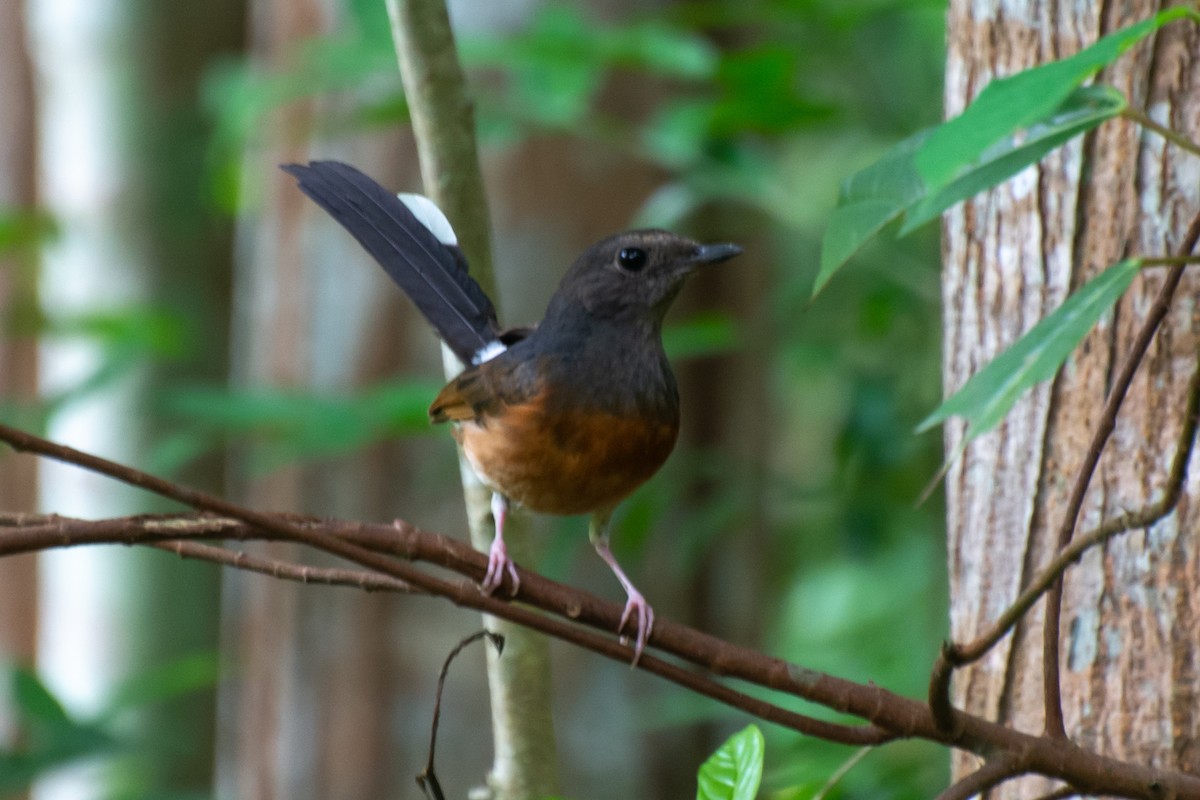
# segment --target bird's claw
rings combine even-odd
[[[481,589],[485,595],[491,595],[502,585],[506,573],[511,579],[511,585],[510,596],[516,596],[521,583],[513,561],[508,555],[503,539],[494,539],[489,551],[488,567],[484,577],[480,584]]]
[[[622,644],[628,644],[630,639],[623,633],[630,622],[636,622],[636,637],[634,645],[634,655],[630,667],[636,667],[653,628],[654,622],[654,613],[652,608],[639,592],[634,591],[629,593],[617,630]]]

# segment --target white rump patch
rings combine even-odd
[[[408,208],[413,215],[445,245],[458,246],[457,238],[448,220],[444,214],[433,201],[422,195],[410,193],[401,193],[397,196]]]
[[[476,366],[492,359],[506,351],[507,347],[501,342],[496,340],[479,349],[472,358],[472,364]]]

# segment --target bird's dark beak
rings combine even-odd
[[[695,265],[719,263],[741,254],[743,250],[740,246],[730,243],[722,243],[718,244],[700,245],[696,250],[692,260]]]

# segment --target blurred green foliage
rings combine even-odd
[[[243,444],[252,441],[258,446],[250,451],[250,471],[260,474],[296,461],[345,453],[386,438],[430,433],[427,407],[442,385],[440,381],[408,378],[374,385],[360,392],[334,396],[272,389],[238,390],[199,386],[178,388],[164,395],[159,408],[166,418],[187,422],[174,435],[164,439],[157,450],[155,470],[170,472],[233,436]]]
[[[903,216],[900,236],[918,229],[964,199],[998,185],[1066,143],[1125,112],[1129,102],[1119,90],[1102,84],[1083,85],[1135,44],[1168,22],[1188,18],[1193,24],[1200,20],[1200,12],[1177,6],[1105,36],[1074,55],[992,81],[960,115],[905,139],[874,163],[846,179],[823,240],[821,262],[814,293],[860,248],[887,224]],[[975,375],[917,426],[921,432],[953,416],[962,416],[969,424],[955,457],[963,452],[969,441],[999,424],[1020,396],[1036,384],[1052,378],[1088,332],[1124,293],[1141,267],[1141,259],[1133,258],[1113,265],[1077,291]]]
[[[768,448],[748,463],[718,452],[682,452],[620,511],[620,546],[648,551],[667,546],[665,531],[688,530],[670,542],[677,577],[746,534],[744,521],[759,507],[766,528],[755,541],[764,570],[758,626],[767,651],[842,675],[918,694],[946,624],[940,503],[916,507],[914,501],[941,461],[940,438],[913,436],[913,426],[940,400],[937,239],[929,228],[898,243],[866,243],[854,270],[810,302],[823,232],[843,178],[940,116],[945,3],[940,0],[701,0],[611,16],[581,2],[545,4],[512,32],[462,34],[461,51],[476,92],[478,122],[484,147],[501,148],[547,132],[633,157],[662,182],[629,225],[690,226],[713,213],[756,244],[758,263],[770,263],[760,314],[736,321],[728,312],[694,317],[668,329],[666,343],[675,359],[750,357],[765,374],[762,407],[772,426]],[[238,59],[213,66],[204,96],[217,125],[210,156],[213,202],[232,211],[254,205],[240,171],[272,111],[297,99],[336,92],[316,131],[328,138],[408,118],[383,9],[378,0],[347,0],[345,25],[331,37],[305,43],[278,73]],[[264,389],[182,386],[163,394],[157,410],[175,423],[177,433],[162,440],[156,469],[172,469],[233,437],[264,443],[260,468],[347,451],[374,439],[425,430],[424,407],[437,389],[427,380],[405,380],[343,395],[315,397]],[[931,797],[945,781],[946,755],[939,749],[897,743],[870,753],[839,782],[829,797]],[[767,728],[767,795],[810,798],[855,751]],[[122,323],[93,321],[92,331],[117,353],[136,343],[142,358],[186,358],[189,331],[161,327],[152,314],[137,311]],[[646,705],[648,724],[667,725],[689,720],[739,722],[730,711],[668,689]],[[570,537],[556,537],[555,545],[579,551]],[[604,102],[626,91],[635,102]],[[710,486],[699,502],[690,487]]]
[[[666,342],[675,358],[705,358],[760,350],[776,435],[760,466],[735,464],[717,453],[678,453],[664,474],[620,511],[621,546],[652,550],[662,529],[688,529],[687,541],[672,541],[680,574],[696,568],[713,549],[728,546],[756,502],[768,507],[766,649],[842,675],[918,694],[945,626],[941,505],[913,506],[942,455],[937,437],[913,438],[913,425],[939,400],[937,242],[932,230],[895,244],[867,246],[853,278],[840,281],[809,304],[821,238],[841,180],[903,136],[939,118],[944,3],[936,2],[851,3],[780,0],[746,3],[718,0],[672,6],[613,19],[582,3],[547,3],[510,34],[460,34],[461,55],[476,88],[477,117],[484,147],[507,147],[532,134],[557,134],[632,156],[664,178],[631,225],[686,227],[699,215],[717,210],[771,250],[770,288],[760,320],[735,322],[726,314],[689,319],[667,331]],[[336,110],[317,123],[325,136],[369,125],[395,125],[407,116],[380,6],[352,2],[347,24],[336,36],[304,46],[291,73],[273,76],[232,64],[215,73],[210,96],[235,161],[272,107],[306,93],[341,91]],[[946,756],[937,748],[898,744],[870,754],[831,791],[834,797],[929,797],[944,781]],[[810,797],[854,751],[768,729],[770,795]],[[657,726],[687,719],[730,719],[729,711],[667,691],[651,713]],[[313,429],[275,403],[260,404],[280,434]],[[235,404],[210,403],[206,425],[225,409],[251,425],[255,406]],[[359,442],[362,430],[332,425],[326,446]],[[550,561],[575,553],[571,537],[555,537]],[[697,480],[712,488],[702,504],[687,501]],[[604,103],[624,91],[653,102]],[[322,442],[307,442],[291,452],[315,453]]]
[[[175,742],[187,741],[187,737],[159,737],[150,742],[131,733],[131,717],[213,686],[219,677],[218,660],[214,654],[199,654],[180,658],[131,677],[117,685],[99,711],[84,717],[70,714],[50,689],[31,671],[17,667],[7,670],[7,683],[0,688],[4,706],[14,711],[15,743],[10,749],[0,749],[0,797],[9,797],[26,791],[36,778],[54,770],[104,756],[117,756],[108,766],[114,777],[106,796],[135,800],[154,798],[178,800],[190,795],[166,792],[147,783],[151,771],[143,766],[161,759]]]
[[[92,722],[76,720],[69,715],[57,699],[34,674],[25,670],[13,669],[11,675],[7,695],[15,711],[21,745],[11,751],[0,751],[0,796],[8,796],[27,789],[38,775],[80,759],[103,754],[116,748],[116,738],[102,726]]]
[[[8,207],[0,207],[0,256],[6,256],[15,253],[26,252],[54,238],[57,232],[57,226],[49,216],[39,211]]]

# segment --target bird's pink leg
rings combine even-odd
[[[506,572],[511,578],[512,586],[510,594],[515,596],[519,590],[520,582],[513,560],[509,558],[503,536],[503,529],[508,513],[508,503],[506,498],[496,491],[492,496],[491,505],[494,523],[495,535],[489,550],[488,568],[480,587],[484,594],[490,595],[502,585]]]
[[[614,573],[628,596],[617,630],[619,634],[623,632],[629,622],[635,620],[637,633],[635,641],[632,666],[636,666],[652,631],[654,622],[654,613],[652,608],[626,575],[611,551],[609,544],[608,527],[609,515],[594,515],[589,531],[589,536],[596,551]],[[622,636],[622,642],[627,640]]]

